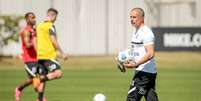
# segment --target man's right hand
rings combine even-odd
[[[69,55],[62,52],[62,53],[58,51],[57,52],[57,58],[61,59],[66,60],[68,59]]]
[[[65,60],[67,60],[69,56],[68,54],[63,53],[62,55],[62,59]]]

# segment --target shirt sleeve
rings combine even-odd
[[[144,32],[143,44],[146,45],[154,44],[155,39],[154,36],[153,32],[146,32],[145,34]]]
[[[52,27],[51,26],[49,30],[50,34],[51,35],[56,36],[56,29],[54,25]]]

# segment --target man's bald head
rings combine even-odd
[[[143,9],[141,8],[133,8],[130,13],[131,24],[138,29],[139,28],[144,25],[144,18],[145,14]]]
[[[141,17],[144,18],[145,16],[144,10],[141,8],[133,8],[131,11],[131,12],[134,11],[138,12]]]

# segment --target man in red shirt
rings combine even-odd
[[[23,53],[21,54],[21,58],[25,64],[25,68],[27,73],[29,77],[29,79],[25,80],[23,83],[16,87],[15,92],[15,97],[16,101],[20,101],[20,97],[22,93],[22,90],[26,87],[35,82],[38,82],[36,81],[33,82],[33,81],[36,77],[37,73],[39,73],[39,69],[36,67],[38,66],[37,62],[36,45],[35,47],[36,37],[36,32],[34,28],[35,23],[36,25],[35,14],[33,12],[29,12],[25,14],[26,26],[26,27],[21,30],[20,34],[22,42],[22,47]],[[42,91],[38,91],[39,95],[39,97],[37,98],[43,97],[43,91],[41,90]],[[46,99],[42,100],[45,101],[45,100]]]

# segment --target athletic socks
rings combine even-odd
[[[38,95],[38,99],[39,101],[43,101],[43,95],[44,93],[43,92],[39,92]]]

